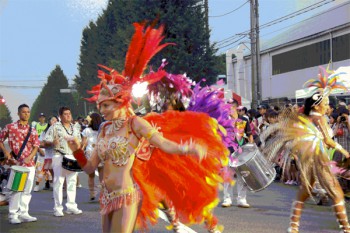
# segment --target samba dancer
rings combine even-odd
[[[346,233],[350,233],[350,227],[348,222],[344,200],[344,194],[339,184],[337,178],[331,173],[329,156],[327,152],[327,148],[335,148],[347,158],[349,158],[349,152],[343,149],[341,145],[332,140],[333,135],[331,130],[324,115],[329,107],[329,96],[332,89],[339,88],[347,89],[336,81],[339,74],[328,75],[328,70],[321,69],[324,71],[319,76],[320,81],[311,80],[306,83],[310,87],[316,87],[311,96],[305,100],[305,104],[304,115],[298,114],[288,110],[281,115],[280,122],[268,128],[261,136],[263,144],[263,153],[267,156],[270,161],[274,161],[279,154],[279,151],[284,150],[283,154],[285,159],[284,164],[288,164],[291,159],[290,153],[295,155],[297,165],[300,170],[301,178],[301,185],[297,195],[296,199],[292,204],[292,208],[288,232],[293,233],[299,232],[299,223],[304,203],[311,195],[311,191],[314,184],[318,182],[322,188],[326,191],[333,201],[333,209],[342,232]],[[265,139],[271,136],[265,145]]]
[[[209,171],[216,169],[218,162],[216,155],[217,150],[222,150],[220,139],[216,132],[217,123],[205,114],[168,112],[163,114],[151,114],[143,118],[133,116],[130,105],[132,86],[138,82],[146,82],[151,83],[161,79],[165,74],[165,70],[158,70],[142,77],[146,65],[153,56],[168,44],[159,45],[163,38],[163,27],[156,29],[150,26],[146,27],[142,24],[135,23],[135,32],[130,44],[126,58],[124,71],[121,75],[114,70],[104,66],[99,66],[111,72],[108,74],[99,70],[99,77],[103,80],[100,84],[94,87],[91,93],[95,94],[90,100],[96,101],[107,122],[101,126],[97,144],[91,158],[87,160],[76,139],[67,138],[76,159],[87,173],[93,172],[101,161],[104,167],[102,189],[100,200],[103,232],[133,232],[137,216],[141,219],[140,225],[145,218],[153,219],[157,217],[155,213],[161,197],[168,196],[176,206],[178,212],[183,213],[185,217],[200,221],[213,205],[208,204],[206,193],[210,194],[209,202],[217,189],[208,184],[208,180],[215,184],[219,181],[209,174],[196,187],[189,183],[180,190],[174,189],[178,183],[187,181],[195,178],[191,170],[179,169],[184,163],[181,158],[205,164]],[[198,209],[192,208],[187,205],[192,203],[199,207],[187,194],[194,195],[195,190],[202,190],[203,205]],[[149,170],[152,166],[147,163],[156,163],[160,158],[164,158],[157,170]],[[202,174],[206,175],[208,172],[198,165],[192,168],[197,170],[196,175]],[[156,183],[149,182],[151,176],[157,176]],[[181,181],[176,173],[183,173]],[[140,210],[141,194],[143,199]],[[138,159],[134,159],[136,150]],[[153,150],[148,144],[154,145]],[[207,151],[204,145],[211,149]],[[182,155],[197,155],[195,157]],[[157,156],[157,161],[152,159]],[[158,132],[159,128],[163,134]],[[210,156],[206,157],[207,152]],[[169,154],[173,155],[168,158]]]
[[[164,102],[162,109],[169,111],[185,111],[185,108],[180,98],[192,94],[187,111],[204,113],[217,120],[221,128],[217,131],[221,136],[223,144],[227,147],[231,144],[234,130],[232,121],[229,117],[230,111],[230,105],[225,103],[223,92],[214,88],[208,87],[208,86],[201,88],[200,83],[197,83],[193,91],[189,88],[193,82],[184,75],[175,75],[169,74],[160,81],[160,86],[158,82],[148,88],[150,92],[153,96],[163,96],[170,99]],[[174,232],[186,232],[181,223],[189,224],[194,222],[188,222],[182,218],[183,214],[179,213],[178,209],[171,199],[165,196],[161,203],[163,207],[162,209],[165,213],[170,222]],[[218,221],[211,211],[204,218],[205,226],[210,233],[220,233],[223,227],[218,225]],[[196,175],[196,169],[194,169],[192,173],[196,176],[191,181],[192,185],[198,186],[197,182],[202,182],[201,180],[205,176]],[[224,158],[227,151],[227,149],[219,152]],[[186,183],[179,183],[176,188],[179,189]],[[222,167],[218,167],[216,171],[217,175],[220,173]],[[187,164],[186,167],[192,167],[197,164]],[[158,166],[156,166],[149,170],[156,170]],[[210,196],[207,196],[205,201],[210,200]],[[197,196],[192,197],[198,199],[198,194],[194,194]],[[195,201],[200,203],[199,199]],[[156,157],[155,161],[160,157]],[[222,163],[224,166],[225,162]]]
[[[68,170],[62,167],[63,156],[73,154],[68,146],[67,142],[64,138],[68,136],[75,136],[80,142],[81,138],[80,133],[80,129],[73,126],[72,121],[72,115],[69,107],[61,107],[59,110],[59,114],[61,121],[56,123],[49,128],[46,134],[44,139],[44,143],[45,147],[54,147],[54,154],[52,158],[52,165],[54,173],[54,182],[53,186],[54,202],[54,216],[59,217],[64,217],[62,202],[63,202],[63,188],[64,180],[66,180],[67,186],[66,190],[67,192],[67,199],[66,208],[67,206],[66,214],[81,214],[82,210],[78,209],[76,201],[76,194],[77,172]]]
[[[9,222],[12,224],[18,224],[22,222],[30,222],[37,221],[37,218],[29,215],[29,205],[31,198],[31,193],[34,182],[35,170],[35,164],[33,159],[36,154],[40,144],[36,130],[27,123],[30,117],[30,110],[28,105],[23,104],[18,107],[18,111],[19,121],[6,125],[0,134],[0,148],[4,153],[8,160],[17,160],[15,163],[30,170],[28,176],[23,192],[13,192],[9,201]],[[7,138],[11,151],[10,153],[4,145],[4,142]],[[25,145],[22,144],[27,141]]]

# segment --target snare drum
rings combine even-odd
[[[27,168],[19,166],[12,166],[11,169],[10,176],[7,184],[7,188],[13,191],[18,192],[23,192],[25,188],[30,170]]]
[[[235,163],[235,168],[238,178],[243,180],[243,181],[247,186],[250,191],[255,192],[260,191],[264,189],[274,181],[276,175],[276,171],[270,162],[269,163],[256,146],[255,144],[247,144],[241,147],[243,152],[239,154],[235,153],[235,157],[237,158],[237,163]]]
[[[74,157],[73,155],[64,155],[62,161],[62,167],[67,170],[77,172],[83,171],[82,170],[78,163]]]

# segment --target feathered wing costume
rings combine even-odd
[[[151,113],[144,117],[147,121],[156,126],[165,138],[179,143],[192,140],[199,144],[206,145],[208,149],[207,157],[199,163],[198,158],[191,156],[167,155],[155,147],[151,157],[148,161],[139,160],[135,160],[133,171],[135,179],[145,194],[155,192],[158,194],[158,202],[165,200],[172,203],[181,222],[188,224],[195,223],[199,223],[211,216],[210,212],[218,203],[218,187],[222,179],[218,174],[226,159],[228,152],[218,132],[220,128],[216,120],[203,113],[168,111],[162,114]],[[148,218],[152,224],[157,220],[152,216],[154,209],[150,208],[142,208],[140,216],[143,222]],[[144,198],[143,202],[152,203],[153,200],[146,200]]]
[[[330,126],[316,126],[308,116],[293,112],[287,108],[280,116],[278,123],[267,128],[260,136],[262,143],[262,151],[269,161],[275,162],[282,152],[285,166],[290,163],[290,160],[294,157],[301,172],[301,179],[311,196],[312,185],[314,181],[319,182],[322,187],[326,190],[329,195],[333,196],[337,195],[332,188],[334,186],[335,178],[331,171],[328,150],[324,136],[320,131],[327,132]],[[329,95],[332,89],[341,88],[346,89],[342,83],[337,82],[337,78],[341,73],[328,75],[329,71],[322,68],[323,74],[319,73],[319,80],[311,80],[306,83],[307,87],[316,87],[313,98],[322,101],[323,98]],[[317,127],[323,127],[326,129],[321,129]]]
[[[181,220],[185,223],[199,223],[208,217],[210,210],[217,205],[218,185],[222,180],[218,173],[227,156],[228,152],[218,132],[220,128],[217,121],[205,114],[190,112],[168,112],[161,114],[149,114],[143,118],[161,132],[166,138],[179,143],[183,142],[194,141],[207,147],[207,157],[200,162],[193,156],[168,155],[157,148],[152,148],[146,140],[142,139],[140,148],[136,155],[139,159],[134,160],[133,175],[143,194],[143,199],[138,221],[139,226],[146,228],[148,219],[152,224],[157,221],[156,210],[160,201],[168,199],[172,201]],[[166,76],[166,72],[161,67],[158,71],[142,76],[147,64],[154,55],[169,44],[160,44],[163,38],[163,27],[156,29],[151,26],[147,27],[143,24],[134,23],[135,33],[132,38],[126,58],[124,71],[120,74],[113,69],[99,65],[109,73],[99,70],[98,77],[103,80],[88,93],[95,94],[88,101],[94,101],[98,104],[105,100],[113,100],[119,102],[124,106],[130,107],[132,85],[138,82],[146,82],[150,84],[155,82]]]

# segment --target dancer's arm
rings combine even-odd
[[[344,155],[347,158],[349,158],[350,156],[349,152],[344,149],[340,144],[334,141],[331,137],[328,132],[331,131],[332,131],[329,127],[329,126],[325,118],[323,116],[316,121],[316,124],[320,127],[318,127],[320,130],[324,138],[324,141],[327,146],[334,148]]]
[[[201,145],[194,143],[187,142],[183,144],[179,144],[169,140],[165,138],[145,120],[137,116],[134,121],[132,126],[136,134],[140,137],[145,137],[153,145],[157,147],[163,151],[170,154],[178,154],[182,155],[189,154],[193,154],[198,156],[200,160],[206,156],[206,148]]]

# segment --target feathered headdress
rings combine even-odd
[[[160,80],[157,82],[155,82],[147,87],[148,93],[155,98],[169,99],[175,96],[187,97],[188,98],[192,95],[192,91],[191,87],[195,82],[193,81],[184,74],[174,74],[166,73],[165,77]],[[163,59],[161,65],[158,70],[160,69],[162,70],[167,64],[166,59]]]
[[[102,65],[97,65],[108,72],[101,70],[98,71],[98,76],[101,80],[100,84],[93,87],[88,93],[93,94],[92,98],[87,98],[88,101],[93,102],[97,102],[98,105],[106,100],[113,100],[122,104],[123,106],[129,103],[131,99],[132,86],[136,83],[141,82],[148,82],[149,84],[157,81],[164,77],[167,73],[162,69],[160,69],[156,72],[151,72],[144,76],[142,76],[150,59],[162,49],[171,44],[171,43],[160,44],[164,38],[163,33],[165,27],[161,26],[157,29],[152,26],[148,26],[146,27],[144,23],[133,23],[135,31],[130,43],[126,57],[124,71],[120,73],[113,69]]]
[[[335,73],[335,71],[327,69],[330,67],[324,68],[325,67],[320,67],[320,72],[318,75],[318,80],[314,79],[311,79],[304,83],[304,87],[311,88],[311,87],[315,87],[314,94],[312,95],[312,99],[316,101],[315,102],[312,106],[316,106],[320,104],[324,98],[330,95],[332,90],[338,89],[342,89],[346,91],[348,90],[345,85],[341,82],[338,82],[338,80],[339,76],[345,74],[345,72]]]

